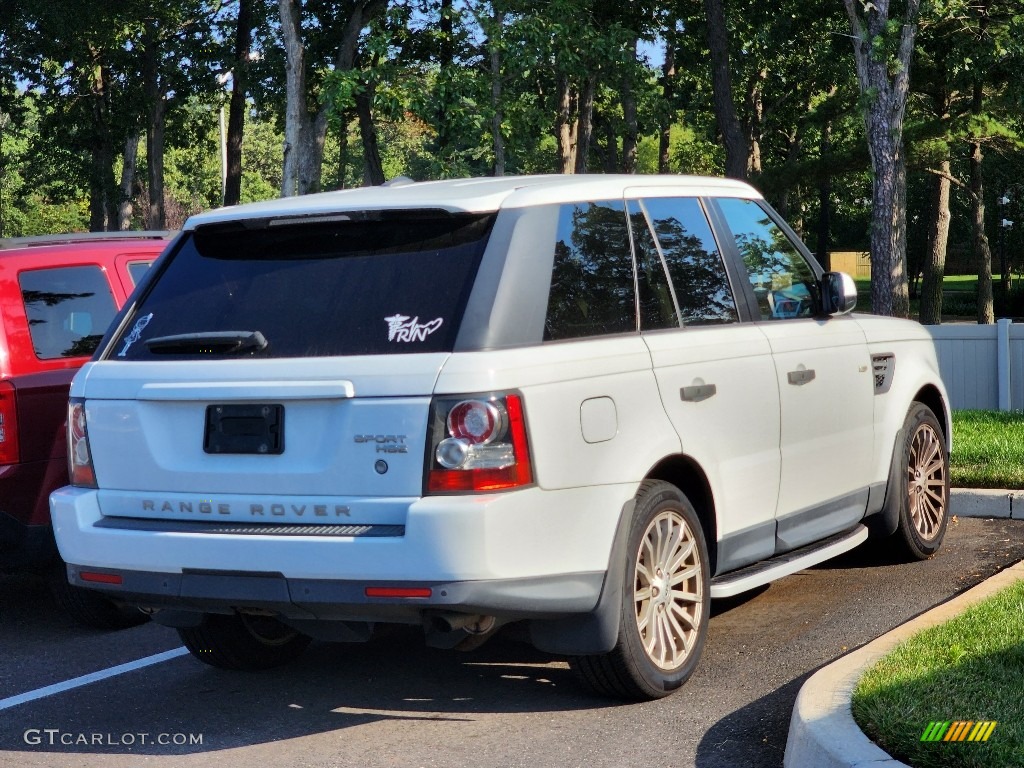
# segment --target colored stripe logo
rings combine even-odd
[[[931,721],[925,729],[920,740],[924,742],[961,742],[965,741],[976,742],[987,741],[997,725],[997,721]]]

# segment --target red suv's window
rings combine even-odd
[[[92,354],[118,310],[106,278],[99,266],[75,266],[25,271],[18,276],[35,354],[40,359],[52,359],[88,356]]]
[[[137,285],[143,276],[149,269],[153,262],[151,261],[131,261],[133,262],[128,262],[127,267],[133,285]]]

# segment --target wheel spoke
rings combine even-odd
[[[700,565],[694,565],[689,568],[673,575],[669,582],[670,586],[675,586],[696,576],[700,571]]]
[[[692,614],[681,606],[674,603],[670,605],[670,611],[676,618],[674,621],[681,619],[688,625],[685,631],[680,625],[680,633],[695,629],[696,625],[695,619],[698,609],[694,609]]]
[[[653,603],[649,601],[643,603],[641,608],[637,614],[637,622],[638,628],[642,636],[650,631],[651,619],[653,612]]]
[[[671,594],[673,599],[678,602],[692,603],[694,604],[702,602],[702,596],[696,593],[673,589]]]
[[[681,656],[685,656],[687,633],[679,623],[674,613],[670,611],[666,613],[666,625],[671,631],[671,635],[673,642],[671,643],[672,655],[672,661],[677,662]],[[684,648],[679,648],[680,643]]]
[[[671,573],[675,573],[682,565],[690,559],[694,549],[694,541],[688,537],[685,541],[685,545],[678,548],[678,554],[674,557],[666,570]]]
[[[666,569],[672,552],[676,545],[679,529],[675,526],[671,520],[664,520],[662,528],[662,539],[657,564],[664,570]]]

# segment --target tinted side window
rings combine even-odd
[[[637,283],[641,329],[651,329],[678,328],[680,324],[678,314],[661,256],[648,222],[638,200],[628,201],[629,217],[636,259]]]
[[[643,200],[643,204],[649,215],[672,280],[684,325],[709,325],[735,322],[738,318],[734,297],[729,282],[726,270],[707,220],[698,200],[691,198],[656,198]]]
[[[52,359],[88,356],[94,352],[106,329],[116,314],[116,304],[103,271],[97,266],[78,266],[25,271],[18,276],[35,354],[40,359]]]
[[[129,262],[127,265],[128,272],[133,284],[137,285],[143,276],[149,269],[153,262],[151,261],[138,261],[134,262]]]
[[[621,201],[563,205],[560,210],[554,253],[553,269],[545,325],[545,340],[553,340],[629,332],[636,331],[633,266],[625,211]]]
[[[755,201],[732,199],[720,199],[719,205],[734,236],[756,296],[762,320],[772,320],[810,317],[816,315],[817,282],[813,271],[796,247]]]

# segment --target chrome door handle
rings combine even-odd
[[[699,402],[713,397],[717,392],[717,388],[715,384],[703,384],[684,387],[680,389],[680,395],[682,400],[688,402]]]
[[[788,380],[789,384],[799,386],[806,384],[814,380],[816,374],[813,369],[807,369],[805,370],[801,370],[791,371],[787,373]]]

